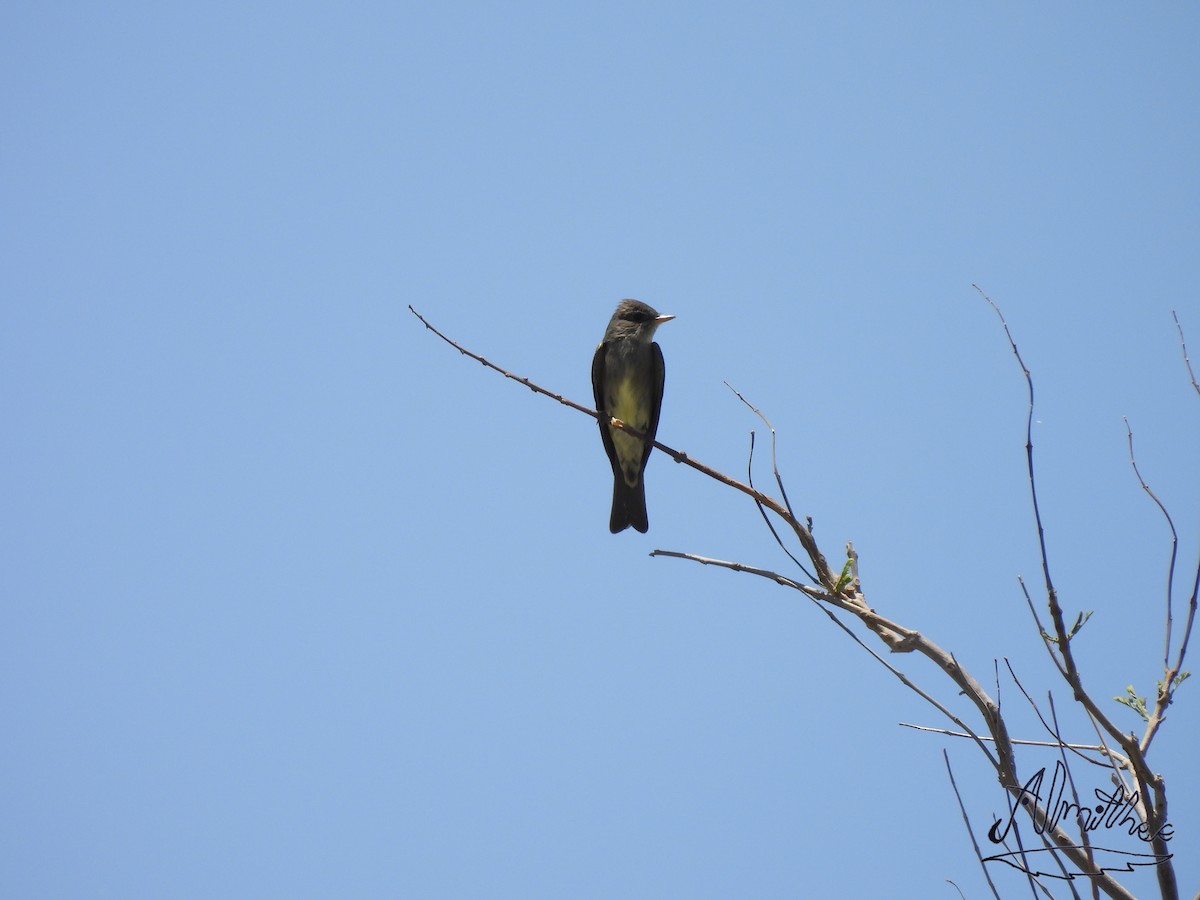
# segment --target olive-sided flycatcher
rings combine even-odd
[[[620,302],[594,355],[592,366],[592,380],[597,411],[605,415],[599,424],[601,436],[614,473],[614,488],[609,528],[612,533],[620,532],[630,525],[643,534],[648,530],[643,474],[653,445],[611,426],[607,418],[615,417],[653,440],[658,427],[665,376],[663,354],[652,336],[659,325],[675,317],[661,314],[643,302],[627,299]]]

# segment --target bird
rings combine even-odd
[[[596,408],[602,415],[599,424],[602,440],[613,471],[614,485],[609,527],[614,535],[630,526],[642,534],[648,530],[643,476],[659,422],[665,379],[665,367],[661,349],[653,339],[657,327],[676,317],[661,314],[644,302],[625,298],[619,303],[595,352],[592,364],[592,379]],[[647,437],[645,441],[613,427],[609,421],[614,416]]]

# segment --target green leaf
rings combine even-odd
[[[1139,696],[1132,685],[1127,685],[1126,690],[1127,696],[1119,696],[1112,698],[1117,702],[1128,707],[1140,716],[1144,721],[1148,721],[1149,715],[1146,706],[1145,697]]]
[[[852,573],[853,559],[847,559],[841,572],[835,587],[835,593],[840,593],[844,588],[852,579]]]
[[[1094,611],[1089,611],[1085,613],[1080,612],[1068,633],[1068,638],[1073,638],[1081,629],[1091,617]]]

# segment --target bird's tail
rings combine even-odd
[[[648,519],[645,498],[644,485],[640,477],[636,486],[629,486],[619,474],[614,479],[612,509],[610,517],[610,532],[617,533],[632,525],[637,532],[645,533],[648,529]]]

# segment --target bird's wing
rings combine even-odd
[[[654,384],[653,394],[651,398],[651,412],[647,434],[651,441],[655,439],[659,422],[665,383],[665,364],[661,349],[657,343],[653,343],[651,347]],[[651,444],[646,444],[645,451],[642,461],[642,469],[644,469],[650,452],[653,448]]]
[[[603,387],[605,381],[607,345],[603,340],[598,346],[595,352],[592,363],[592,379],[594,396],[597,412],[607,413]],[[610,460],[614,473],[619,473],[619,464],[607,420],[598,420],[599,428],[607,455]]]
[[[597,347],[593,358],[591,372],[594,397],[597,411],[603,411],[605,403],[603,396],[603,387],[605,371],[606,343],[602,341]]]

